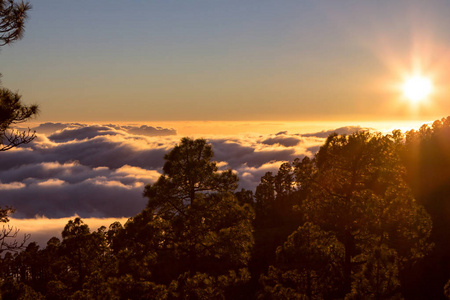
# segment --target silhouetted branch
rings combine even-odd
[[[20,231],[20,230],[15,227],[13,227],[9,225],[4,225],[1,231],[0,236],[0,254],[6,251],[13,251],[15,252],[20,250],[24,248],[26,241],[30,238],[30,234],[24,234],[23,240],[19,241],[15,239]]]
[[[11,43],[14,41],[22,38],[25,28],[25,22],[27,18],[27,13],[31,8],[31,4],[23,2],[15,3],[14,0],[0,0],[0,47]]]
[[[8,130],[6,131],[1,134],[0,135],[0,151],[6,151],[14,147],[24,144],[30,143],[36,136],[36,132],[31,130],[31,129],[26,130],[28,131]]]

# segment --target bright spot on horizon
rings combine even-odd
[[[431,93],[433,89],[433,85],[430,79],[426,77],[420,75],[416,75],[406,79],[402,86],[403,94],[406,98],[412,102],[418,102],[423,100],[428,97]]]

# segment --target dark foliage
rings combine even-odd
[[[418,202],[423,205],[431,217],[433,224],[430,240],[435,244],[432,252],[409,273],[415,276],[407,276],[405,294],[413,298],[429,297],[435,299],[444,299],[443,287],[450,277],[450,241],[449,237],[450,217],[450,117],[435,121],[432,125],[423,125],[420,129],[407,132],[405,145],[402,154],[407,171],[407,180]]]
[[[23,37],[25,26],[25,22],[27,18],[27,13],[31,8],[30,3],[26,2],[22,2],[18,3],[13,0],[0,0],[0,47],[11,43]]]
[[[0,87],[0,151],[5,151],[17,146],[31,142],[35,137],[35,133],[29,129],[26,131],[17,131],[11,127],[17,124],[25,122],[38,113],[38,109],[37,105],[33,105],[27,106],[22,103],[20,95],[5,88]],[[25,28],[25,23],[27,19],[27,14],[31,7],[30,3],[26,2],[17,2],[13,0],[0,0],[0,48],[22,38]]]
[[[0,263],[2,298],[89,299],[378,299],[423,298],[424,293],[412,294],[414,284],[439,298],[449,293],[447,272],[431,275],[441,281],[431,283],[425,280],[419,284],[413,272],[436,268],[445,269],[449,259],[443,254],[447,244],[444,232],[433,230],[434,251],[429,239],[431,228],[430,217],[420,203],[430,212],[433,222],[446,224],[445,213],[433,210],[435,198],[427,198],[429,186],[436,184],[415,176],[411,154],[431,141],[413,132],[408,133],[405,143],[399,131],[389,135],[361,132],[350,135],[331,135],[315,157],[282,164],[277,174],[266,173],[254,194],[247,190],[235,191],[238,179],[231,170],[219,171],[214,161],[212,147],[204,140],[183,139],[165,158],[164,173],[156,183],[145,187],[144,194],[148,199],[147,208],[123,225],[117,222],[93,232],[80,219],[70,220],[62,233],[62,240],[52,238],[43,250],[33,243],[20,253],[6,253]],[[407,182],[415,182],[414,191],[421,201],[417,204]],[[431,260],[441,266],[425,266]],[[441,202],[438,207],[442,210],[446,204]]]
[[[4,88],[0,87],[0,152],[8,150],[19,145],[31,142],[35,137],[35,133],[30,130],[24,131],[19,131],[11,128],[11,126],[24,122],[37,114],[38,110],[37,105],[26,106],[21,103],[21,96]],[[0,47],[11,43],[22,38],[27,17],[27,13],[31,6],[28,2],[22,2],[18,3],[13,0],[0,0]],[[23,248],[28,237],[26,234],[21,241],[16,239],[19,233],[19,229],[3,224],[0,234],[0,254],[6,251],[17,251]],[[15,211],[10,207],[0,208],[0,223],[8,223],[8,215]]]
[[[26,131],[21,131],[10,128],[14,125],[25,122],[38,113],[38,109],[37,105],[26,106],[21,103],[21,96],[6,89],[0,87],[0,151],[7,151],[14,147],[31,142],[35,137],[35,132],[29,129]]]

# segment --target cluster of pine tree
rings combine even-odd
[[[204,140],[183,139],[165,158],[164,173],[157,182],[145,188],[144,194],[148,199],[147,208],[124,224],[115,223],[92,232],[80,218],[69,221],[62,233],[62,239],[51,238],[42,250],[37,244],[9,243],[18,233],[6,225],[0,234],[0,299],[363,299],[437,299],[450,298],[450,183],[450,117],[408,132],[404,137],[398,130],[389,135],[361,132],[350,135],[330,135],[315,157],[282,164],[277,174],[267,173],[254,193],[244,190],[237,192],[238,178],[231,170],[219,171],[214,161],[212,149]],[[37,105],[23,106],[20,95],[0,86],[0,152],[33,141],[35,132],[12,130],[11,125],[24,122],[38,113]],[[0,48],[22,38],[30,3],[0,0]],[[11,207],[0,208],[0,222],[7,223]]]
[[[164,173],[155,184],[147,185],[143,195],[148,198],[147,207],[123,225],[117,222],[92,232],[80,218],[69,221],[62,233],[62,241],[54,236],[42,250],[36,243],[30,243],[22,252],[7,252],[0,261],[1,299],[360,299],[443,298],[450,293],[450,248],[447,229],[450,224],[450,184],[450,117],[402,135],[399,130],[385,136],[379,133],[360,132],[349,135],[331,135],[313,158],[305,158],[282,164],[277,174],[266,173],[255,192],[243,190],[237,192],[238,178],[231,170],[221,171],[213,160],[213,149],[204,139],[185,139],[165,156]]]

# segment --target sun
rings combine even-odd
[[[416,75],[406,79],[403,84],[402,88],[403,94],[406,98],[412,102],[419,102],[427,98],[431,94],[433,90],[433,86],[432,81],[428,78],[420,75]]]

